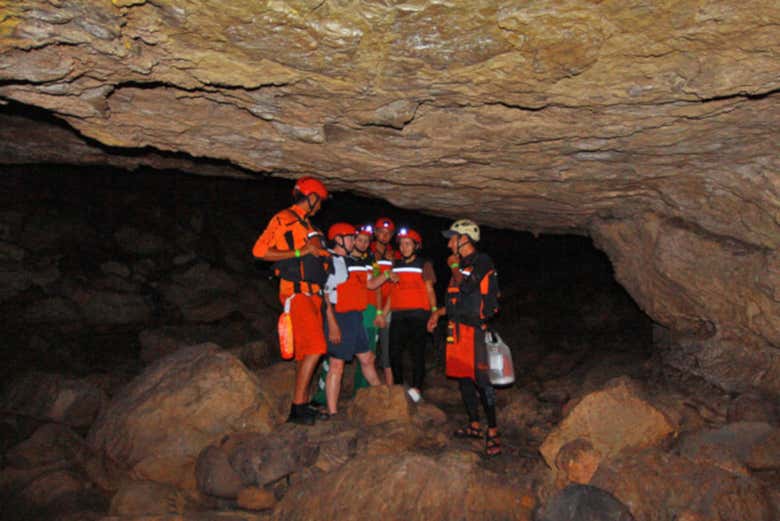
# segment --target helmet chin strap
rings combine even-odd
[[[466,236],[464,235],[459,235],[458,237],[457,248],[457,252],[462,258],[461,252],[460,254],[462,248],[466,246],[471,242],[467,235],[467,239],[466,242],[462,243],[460,241],[460,237]]]
[[[319,195],[315,193],[307,195],[306,200],[308,208],[309,208],[306,214],[307,217],[311,215],[311,213],[314,208],[311,203],[310,198],[311,195],[314,195],[316,199],[315,200],[315,207],[318,200],[319,202],[320,198]]]

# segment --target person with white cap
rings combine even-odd
[[[485,334],[487,321],[498,313],[498,279],[493,263],[489,256],[477,250],[476,244],[480,239],[480,228],[475,222],[467,219],[461,219],[454,222],[449,229],[442,232],[452,253],[448,260],[452,275],[447,291],[446,306],[433,313],[428,322],[427,329],[432,332],[441,316],[448,315],[446,366],[446,376],[458,379],[462,397],[470,423],[454,432],[454,436],[462,438],[485,438],[485,451],[488,456],[496,456],[502,452],[496,418],[495,391],[490,381]],[[483,433],[479,418],[478,395],[481,400],[487,419],[487,430]]]

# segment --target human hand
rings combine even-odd
[[[387,323],[386,319],[385,319],[384,315],[377,315],[374,320],[374,326],[381,329],[386,327]]]
[[[432,333],[436,327],[438,322],[439,317],[439,313],[433,312],[430,316],[427,323],[427,332]]]
[[[333,320],[334,321],[329,321],[328,326],[329,333],[328,335],[329,341],[333,344],[341,344],[341,332],[339,327],[337,323]]]
[[[397,283],[400,279],[399,275],[396,273],[392,271],[388,271],[389,275],[390,276],[386,275],[386,276],[390,282],[395,283]]]

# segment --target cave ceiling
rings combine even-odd
[[[723,383],[746,381],[779,392],[780,348],[780,185],[778,147],[780,140],[780,3],[763,1],[442,1],[52,0],[0,1],[0,101],[35,107],[65,122],[85,138],[65,137],[49,152],[30,145],[67,132],[65,128],[4,113],[0,162],[110,163],[129,168],[139,164],[217,175],[318,175],[334,188],[385,199],[397,205],[446,216],[467,216],[487,225],[540,232],[589,234],[610,256],[619,279],[653,318],[697,343],[691,354],[705,373],[714,367]],[[728,368],[737,359],[749,364],[750,373]],[[121,149],[144,151],[122,159]]]

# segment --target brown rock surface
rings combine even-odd
[[[355,397],[349,407],[348,416],[354,421],[362,425],[370,426],[392,421],[411,422],[410,405],[403,386],[398,385],[390,386],[381,385],[361,389]]]
[[[465,4],[424,1],[409,3],[308,3],[291,0],[265,3],[173,0],[168,2],[87,0],[72,2],[0,1],[0,101],[22,102],[49,111],[95,141],[88,145],[71,139],[61,149],[39,154],[25,149],[30,130],[1,141],[6,161],[111,161],[132,166],[141,162],[219,173],[164,152],[230,161],[222,175],[319,173],[336,189],[350,189],[442,215],[465,214],[487,224],[534,231],[589,233],[611,257],[619,279],[646,312],[674,332],[667,360],[732,390],[755,388],[780,395],[780,286],[778,168],[780,59],[779,7],[761,0],[657,3],[543,1],[523,5],[485,0]],[[153,149],[143,156],[121,159],[96,145]],[[228,308],[224,304],[195,315],[217,316]]]
[[[530,511],[521,504],[521,492],[501,481],[498,476],[482,469],[477,465],[478,455],[464,452],[450,452],[437,459],[413,453],[355,459],[337,471],[291,488],[274,511],[274,519],[288,521],[310,519],[360,519],[373,520],[396,519],[421,519],[432,520],[469,519],[496,520],[505,519],[530,520]],[[390,493],[379,493],[370,483],[382,483],[382,489]]]
[[[605,458],[631,447],[651,447],[659,443],[676,432],[677,426],[672,423],[669,418],[641,397],[634,382],[626,378],[612,380],[605,389],[586,395],[548,436],[540,448],[540,452],[549,466],[553,468],[558,453],[565,444],[580,437],[591,443],[593,448]]]
[[[717,521],[725,519],[738,519],[744,521],[771,521],[773,515],[766,491],[759,482],[750,478],[727,472],[711,465],[696,463],[688,459],[654,449],[649,449],[641,452],[625,453],[602,463],[590,484],[607,490],[629,507],[637,521],[673,521],[686,511],[699,516],[691,518],[703,521]]]
[[[0,407],[5,411],[35,418],[63,423],[75,427],[89,427],[107,402],[107,395],[94,385],[85,380],[68,378],[57,374],[33,372],[19,377],[7,383],[0,398]]]
[[[89,443],[95,450],[131,470],[136,478],[168,483],[185,488],[195,488],[195,460],[203,448],[225,433],[248,430],[269,432],[278,418],[263,395],[263,388],[256,378],[234,357],[212,343],[183,349],[153,364],[121,391],[92,427],[88,437]]]

